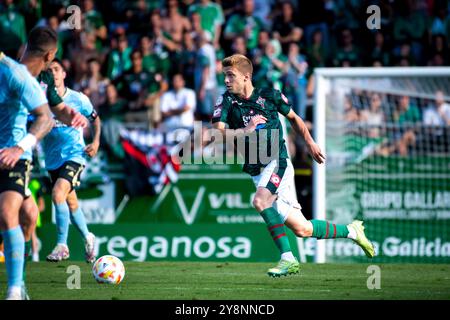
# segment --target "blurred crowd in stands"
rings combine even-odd
[[[313,0],[126,0],[95,1],[91,0],[0,0],[0,48],[12,57],[19,57],[29,30],[37,25],[47,25],[57,31],[59,36],[58,55],[68,69],[66,85],[87,94],[103,120],[103,136],[112,153],[120,154],[117,147],[119,128],[123,125],[165,130],[180,127],[192,127],[194,120],[209,121],[217,97],[225,91],[220,60],[231,53],[239,53],[249,56],[255,65],[253,79],[256,86],[271,86],[284,92],[292,102],[296,112],[307,121],[313,116],[310,103],[314,90],[313,72],[316,67],[392,66],[449,66],[450,8],[448,0]],[[377,95],[373,94],[367,110],[350,111],[357,105],[357,100],[349,98],[347,116],[358,121],[383,121],[377,114]],[[415,109],[408,109],[409,102],[406,97],[399,100],[399,110],[394,121],[403,121],[410,116],[419,121]],[[370,15],[366,10],[371,4],[380,7],[380,29],[368,29],[366,23]],[[437,122],[439,115],[423,115],[423,122]],[[79,12],[70,5],[78,5]],[[79,28],[74,28],[80,17]]]

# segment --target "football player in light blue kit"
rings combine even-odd
[[[0,179],[0,227],[4,241],[8,289],[6,299],[13,300],[26,299],[22,290],[23,281],[24,253],[25,246],[24,235],[19,224],[19,212],[27,192],[32,155],[31,151],[34,145],[48,133],[53,125],[53,121],[46,97],[39,85],[24,65],[18,63],[0,52]],[[35,122],[30,126],[28,133],[26,128],[27,118],[29,111],[35,116]],[[45,59],[50,62],[54,57],[56,50],[46,54]]]
[[[49,171],[53,185],[52,198],[55,208],[57,232],[57,243],[54,249],[47,257],[48,261],[56,262],[70,258],[67,242],[70,220],[82,236],[85,243],[85,260],[90,263],[95,261],[94,247],[95,237],[88,229],[83,212],[79,206],[74,188],[78,186],[80,175],[86,164],[86,156],[92,157],[96,155],[100,142],[101,123],[88,97],[81,93],[65,87],[64,82],[66,75],[63,65],[59,60],[55,59],[50,65],[50,69],[53,75],[58,95],[62,97],[65,104],[84,115],[91,122],[93,129],[93,142],[86,146],[83,137],[83,130],[68,126],[57,120],[55,126],[45,138],[42,144],[45,156],[46,169]]]

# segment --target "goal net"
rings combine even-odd
[[[325,151],[327,160],[325,165],[314,165],[314,218],[330,220],[335,223],[346,224],[355,219],[363,220],[366,227],[366,234],[375,244],[377,255],[372,262],[450,262],[450,68],[354,68],[336,69],[322,68],[315,71],[316,94],[315,98],[314,133],[316,141]],[[355,261],[368,262],[361,249],[348,239],[317,240],[315,262],[350,262]]]

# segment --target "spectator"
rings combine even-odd
[[[282,7],[281,16],[276,17],[272,28],[273,32],[273,37],[279,41],[282,45],[283,53],[288,54],[289,45],[292,41],[298,43],[301,39],[303,34],[303,30],[295,24],[294,19],[295,13],[293,4],[289,1],[284,1],[281,5]]]
[[[195,88],[194,79],[195,68],[196,58],[197,53],[192,35],[193,34],[189,32],[185,32],[183,38],[183,48],[180,54],[178,66],[179,66],[178,72],[183,74],[185,79],[186,85],[187,87],[192,89]]]
[[[438,90],[435,95],[435,103],[430,105],[424,112],[424,116],[423,120],[425,125],[442,126],[450,126],[450,105],[444,101],[444,95],[442,90]]]
[[[273,20],[271,14],[272,8],[275,6],[276,0],[254,0],[254,16],[258,17],[261,20],[264,25],[264,29],[271,29],[272,27],[272,22]]]
[[[163,92],[167,90],[168,85],[164,78],[159,74],[151,74],[143,69],[142,62],[142,54],[138,49],[132,52],[132,68],[123,73],[121,76],[114,81],[119,91],[120,95],[124,97],[128,102],[128,111],[124,118],[128,122],[134,122],[145,123],[149,129],[157,127],[160,121],[159,106],[159,99]]]
[[[188,10],[188,14],[190,17],[193,13],[197,13],[201,18],[201,22],[200,26],[203,31],[208,31],[212,36],[213,42],[212,42],[215,48],[218,49],[220,45],[219,42],[222,30],[222,26],[224,23],[224,16],[223,11],[221,6],[209,0],[200,0],[199,3],[191,5]]]
[[[0,33],[3,37],[0,37],[0,46],[1,50],[13,57],[15,57],[21,45],[25,43],[27,39],[27,33],[26,29],[25,20],[23,16],[16,7],[13,0],[4,0],[4,4],[0,4]]]
[[[411,51],[411,46],[409,42],[405,42],[399,46],[400,49],[396,51],[396,53],[394,57],[395,61],[395,65],[402,66],[412,66],[416,65],[416,61]]]
[[[196,99],[194,90],[185,87],[185,82],[182,74],[179,73],[174,75],[172,81],[173,89],[163,94],[161,98],[161,118],[162,120],[161,129],[167,131],[174,130],[178,128],[193,128],[194,124],[194,113],[196,105]]]
[[[307,88],[308,82],[307,74],[308,66],[305,55],[301,54],[299,45],[293,41],[289,47],[287,66],[286,82],[285,83],[284,90],[288,95],[293,104],[295,112],[303,119],[305,119],[306,115]]]
[[[428,65],[432,65],[436,66],[443,65],[447,65],[449,56],[450,55],[448,45],[445,38],[442,34],[437,34],[432,37],[432,40],[431,45],[429,51],[429,58]],[[441,58],[442,58],[442,61],[438,62],[436,61],[436,57]]]
[[[260,64],[260,60],[263,55],[264,55],[266,46],[271,40],[269,31],[265,30],[261,30],[261,31],[258,36],[258,42],[257,47],[256,47],[249,52],[252,60],[254,64]]]
[[[233,41],[232,46],[232,50],[233,54],[241,54],[246,56],[247,54],[246,40],[245,39],[243,36],[237,36]]]
[[[82,77],[81,81],[79,83],[75,88],[78,90],[83,90],[87,95],[90,99],[94,107],[98,111],[99,104],[103,104],[105,100],[106,88],[109,83],[109,79],[105,78],[100,72],[101,65],[97,59],[92,58],[87,61],[88,67],[88,71],[86,75]]]
[[[210,121],[208,120],[212,115],[213,109],[212,109],[215,104],[217,93],[216,64],[216,57],[214,48],[211,43],[211,36],[206,31],[196,36],[196,43],[197,51],[194,76],[195,90],[197,93],[197,114],[204,120]]]
[[[167,0],[167,11],[165,16],[162,20],[163,30],[170,35],[171,40],[176,43],[180,45],[182,41],[183,33],[191,30],[191,24],[189,20],[184,16],[179,13],[178,0]],[[202,21],[205,19],[203,17]]]
[[[163,28],[163,24],[161,16],[159,10],[153,10],[150,16],[151,28],[151,36],[155,39],[154,44],[154,49],[157,54],[161,55],[164,51],[173,52],[179,49],[180,45],[173,39],[170,33],[166,32]]]
[[[23,0],[25,1],[21,1],[21,11],[25,20],[26,26],[26,32],[28,33],[38,22],[41,19],[42,15],[42,1],[38,0]]]
[[[352,33],[350,29],[347,28],[341,31],[341,42],[342,44],[336,51],[334,59],[334,66],[360,66],[360,51],[354,43],[353,41],[353,37]]]
[[[444,99],[444,95],[443,91],[439,90],[435,93],[435,102],[425,109],[423,118],[423,122],[426,127],[425,130],[428,138],[432,141],[431,145],[434,151],[443,152],[449,152],[450,139],[449,134],[448,128],[450,125],[450,104],[446,103]]]
[[[154,39],[148,36],[143,36],[140,41],[140,49],[143,56],[143,68],[147,71],[151,73],[160,73],[164,78],[168,77],[171,67],[171,61],[168,54],[164,51],[157,54],[154,49]]]
[[[427,30],[426,17],[418,11],[414,10],[412,1],[408,0],[400,0],[395,3],[397,16],[394,21],[393,32],[393,40],[398,44],[394,49],[395,55],[399,56],[400,46],[406,42],[410,44],[411,48],[411,52],[414,57],[415,61],[422,62],[422,52],[423,48],[422,43]]]
[[[437,1],[435,4],[434,8],[434,12],[430,26],[430,32],[432,36],[440,35],[444,35],[446,32],[446,19],[448,14],[447,11],[447,4],[442,1]]]
[[[414,126],[418,123],[420,123],[422,119],[419,108],[415,104],[411,104],[409,96],[404,96],[400,97],[398,104],[398,109],[394,113],[394,123],[398,125],[393,128],[395,135],[395,147],[400,155],[405,156],[408,154],[408,148],[414,145],[416,141],[416,134],[414,130]]]
[[[102,14],[94,9],[94,0],[83,0],[83,8],[82,13],[83,11],[84,25],[84,30],[89,33],[95,33],[97,41],[96,46],[97,50],[102,48],[102,42],[107,39],[107,29],[104,24]]]
[[[360,119],[362,123],[366,124],[368,126],[367,131],[369,138],[379,138],[381,135],[381,127],[385,122],[385,116],[382,107],[382,103],[380,95],[376,93],[371,94],[369,109],[365,109],[361,111],[360,115]]]
[[[240,13],[233,14],[228,21],[225,27],[224,34],[225,39],[231,40],[240,35],[245,37],[247,44],[247,48],[250,50],[254,49],[257,45],[259,32],[263,29],[263,22],[259,18],[254,15],[254,0],[243,0],[243,11]]]
[[[150,6],[149,1],[143,0],[136,0],[126,12],[125,14],[127,19],[126,22],[128,26],[128,34],[130,34],[134,37],[138,39],[141,35],[146,34],[150,28],[150,23],[148,20],[151,10]]]
[[[360,117],[358,109],[353,105],[353,102],[350,95],[346,95],[344,99],[344,120],[348,123],[356,123],[360,121]]]
[[[111,154],[120,159],[124,158],[124,152],[119,140],[119,133],[124,121],[124,117],[127,107],[126,100],[118,96],[118,95],[115,85],[111,83],[106,86],[106,100],[103,104],[99,106],[99,114],[102,120],[102,132],[101,130],[102,139],[105,143],[100,144],[105,147]]]
[[[380,31],[376,32],[375,31],[374,38],[373,47],[370,56],[370,62],[373,63],[374,61],[378,61],[384,66],[389,66],[390,64],[390,55],[389,50],[385,42],[385,38],[384,34]]]
[[[260,64],[255,66],[254,82],[256,87],[271,87],[280,90],[283,88],[282,81],[282,77],[286,70],[286,64],[287,58],[282,54],[281,50],[281,46],[277,40],[272,40],[266,45],[264,55],[261,57]]]
[[[327,48],[324,44],[323,39],[323,34],[321,30],[317,28],[312,35],[312,41],[311,45],[307,49],[307,55],[309,56],[312,69],[319,67],[325,67],[327,62],[328,57],[328,53]]]
[[[120,76],[124,71],[129,69],[132,65],[130,56],[133,49],[128,46],[128,40],[125,34],[121,36],[117,37],[117,49],[114,49],[110,52],[107,63],[107,69],[106,76],[113,80]]]
[[[69,59],[71,62],[74,80],[76,83],[80,82],[83,77],[87,74],[88,68],[87,61],[91,59],[97,59],[98,61],[102,61],[102,57],[95,47],[96,38],[95,34],[91,33],[82,32],[77,43],[76,47],[69,48]]]
[[[327,48],[330,44],[329,37],[329,29],[327,24],[328,16],[328,12],[325,7],[325,0],[318,0],[314,1],[299,1],[298,11],[299,13],[296,17],[297,25],[303,28],[306,45],[310,47],[313,42],[313,33],[320,29],[321,34],[321,38],[322,42],[321,45]]]

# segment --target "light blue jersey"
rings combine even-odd
[[[47,100],[43,91],[34,77],[29,72],[25,65],[21,64],[6,56],[0,52],[0,149],[14,146],[24,138],[27,133],[26,125],[28,113],[40,106],[47,104]],[[32,160],[32,149],[24,151],[20,159]]]
[[[44,139],[42,144],[45,155],[46,170],[54,170],[60,168],[66,161],[72,161],[84,165],[86,161],[85,158],[85,142],[83,136],[83,129],[78,129],[68,126],[57,120],[56,121],[56,125]],[[65,104],[86,117],[90,117],[93,112],[93,106],[87,96],[82,93],[66,88],[66,92],[62,98]]]

